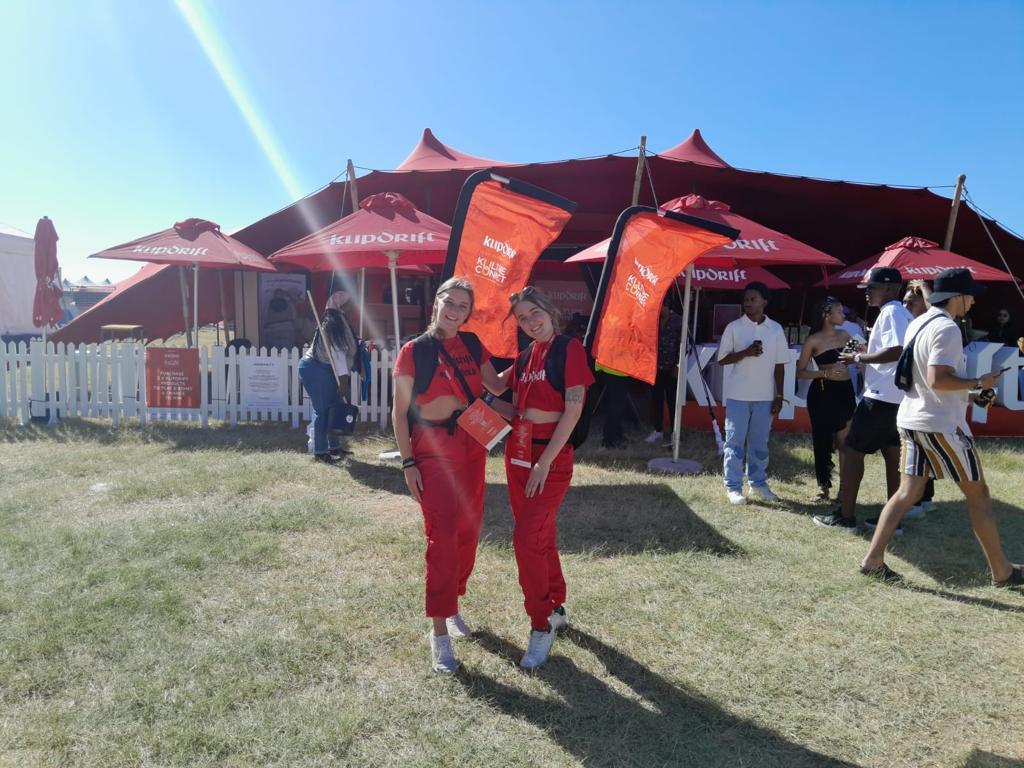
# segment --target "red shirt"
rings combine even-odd
[[[546,380],[545,362],[553,338],[543,344],[534,341],[530,351],[530,355],[521,375],[513,378],[511,385],[516,395],[517,410],[521,413],[528,408],[536,408],[543,411],[556,412],[564,411],[564,396]],[[566,390],[574,386],[589,386],[595,382],[589,365],[584,347],[578,339],[573,338],[566,344],[566,356],[564,378]]]
[[[421,407],[442,396],[453,395],[464,402],[466,398],[465,391],[444,355],[438,350],[438,365],[428,388],[416,396],[415,404]],[[445,349],[457,365],[474,395],[478,397],[484,392],[480,369],[459,336],[440,340]],[[415,377],[415,364],[412,340],[403,345],[398,354],[393,373],[396,377],[401,375]],[[482,345],[481,365],[490,360],[492,354]]]

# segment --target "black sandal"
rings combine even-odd
[[[861,574],[888,584],[898,583],[903,581],[903,577],[898,573],[890,568],[884,562],[880,565],[869,569],[862,566],[859,568]]]

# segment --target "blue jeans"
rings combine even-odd
[[[770,411],[772,401],[744,401],[728,399],[726,405],[724,468],[725,485],[729,491],[741,491],[745,460],[747,478],[751,486],[767,487],[768,441],[772,417]]]
[[[299,364],[299,378],[310,398],[312,405],[312,414],[314,453],[323,454],[340,445],[339,437],[327,435],[328,423],[328,410],[341,405],[342,401],[338,391],[338,383],[331,366],[308,357],[303,357]]]

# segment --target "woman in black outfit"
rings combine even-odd
[[[847,366],[839,362],[839,353],[850,339],[850,334],[836,327],[845,321],[842,304],[837,300],[830,297],[818,304],[813,321],[817,328],[804,343],[797,365],[796,378],[812,380],[807,396],[807,406],[812,428],[812,438],[816,479],[819,487],[818,501],[829,500],[832,483],[833,463],[832,456],[833,450],[839,450],[841,463],[843,445],[856,404],[855,396]],[[812,356],[818,369],[813,371],[809,366]]]

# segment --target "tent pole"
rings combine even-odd
[[[199,269],[198,262],[193,262],[193,309],[194,313],[193,320],[195,346],[198,348],[199,345],[198,332],[198,273]]]
[[[687,331],[689,320],[693,266],[692,262],[687,266],[683,304],[682,330],[679,352],[678,369],[676,389],[676,405],[673,417],[673,461],[679,462],[679,449],[682,421],[682,412],[686,390],[686,369],[688,336]]]
[[[400,339],[396,273],[398,252],[393,250],[386,252],[390,276],[392,308],[393,319],[395,338],[395,349],[399,349],[401,345]]]
[[[646,136],[641,136],[640,140],[638,160],[635,175],[631,201],[631,206],[638,205],[640,187],[645,163],[645,158]]]
[[[178,271],[180,284],[184,325],[184,333],[186,337],[187,346],[192,347],[191,334],[191,324],[189,320],[187,289],[187,281],[185,275],[185,266],[180,266]]]
[[[365,266],[360,268],[359,283],[359,305],[360,309],[359,330],[359,337],[364,338],[365,316],[365,284],[366,270]]]
[[[358,194],[356,178],[353,162],[350,158],[347,161],[347,171],[349,179],[349,190],[353,213],[358,210]]]
[[[692,337],[696,344],[697,336],[697,323],[699,304],[699,299],[701,290],[699,286],[694,288],[694,303],[693,312],[692,333]]]
[[[230,340],[227,328],[226,319],[226,305],[223,278],[223,272],[218,270],[218,284],[221,315],[221,323],[223,323],[224,328],[225,344]],[[220,326],[218,323],[218,347],[220,344],[219,330]]]
[[[956,186],[944,242],[943,249],[947,251],[951,251],[953,236],[964,185],[966,180],[966,174],[960,174],[957,179]]]

